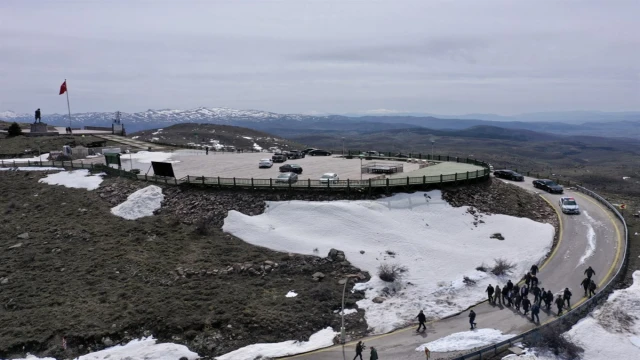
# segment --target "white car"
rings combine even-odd
[[[273,165],[273,163],[271,159],[261,159],[259,162],[259,168],[271,168]]]
[[[580,214],[580,210],[578,205],[574,198],[570,197],[561,197],[559,200],[559,206],[560,206],[563,213],[568,214]]]
[[[322,175],[320,179],[319,179],[321,183],[329,183],[329,182],[333,183],[337,183],[339,180],[339,178],[337,174],[335,173],[326,173]]]

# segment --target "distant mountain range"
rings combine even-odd
[[[185,110],[166,109],[162,110],[149,110],[142,112],[121,114],[121,119],[129,133],[137,131],[166,127],[182,123],[205,123],[239,126],[267,132],[282,136],[287,136],[320,132],[364,133],[391,130],[426,128],[436,130],[462,130],[482,126],[534,131],[562,135],[583,135],[617,137],[638,137],[640,133],[640,112],[623,112],[617,113],[595,112],[574,112],[526,114],[510,117],[487,114],[462,115],[454,118],[447,116],[414,116],[400,115],[366,116],[321,115],[283,114],[254,110],[240,110],[225,108],[200,108]],[[110,126],[115,114],[102,112],[72,113],[72,126]],[[0,120],[30,123],[34,120],[31,114],[18,114],[10,111],[0,112]],[[63,114],[44,114],[42,121],[53,125],[68,125],[68,116]],[[563,118],[567,121],[552,121]],[[550,121],[536,121],[541,119],[547,119]]]

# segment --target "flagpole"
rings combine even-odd
[[[71,128],[71,117],[70,106],[68,93],[69,93],[68,89],[68,85],[65,90],[66,94],[68,107],[69,121],[69,128]],[[66,78],[65,80],[65,85],[66,83]]]

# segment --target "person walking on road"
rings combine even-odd
[[[530,273],[533,275],[536,275],[539,271],[539,269],[537,265],[535,264],[533,264],[530,269]]]
[[[595,291],[597,287],[597,286],[594,280],[592,280],[590,281],[589,290],[589,298],[591,298],[594,294],[595,296]]]
[[[562,295],[558,294],[557,299],[556,297],[555,303],[557,307],[557,316],[561,316],[564,304],[564,299],[563,301]]]
[[[514,286],[514,285],[511,280],[508,280],[507,285],[507,287],[506,285],[508,291],[512,290]]]
[[[540,321],[539,316],[540,306],[536,303],[534,303],[531,309],[531,320],[534,322],[539,323]],[[535,316],[535,320],[534,318]]]
[[[546,308],[546,311],[550,311],[550,309],[552,305],[554,297],[550,289],[547,292],[544,300]]]
[[[469,317],[470,329],[473,330],[476,326],[475,320],[476,316],[476,313],[472,310],[470,310]]]
[[[515,304],[515,308],[518,312],[520,309],[522,299],[522,297],[520,293],[516,293],[515,297],[514,306]]]
[[[415,331],[419,332],[421,328],[422,327],[425,332],[426,330],[426,324],[425,326],[426,321],[426,317],[421,309],[419,313],[417,316],[417,318],[419,322],[419,326],[417,330]]]
[[[504,305],[508,305],[508,290],[507,286],[504,286],[502,289],[502,301]]]
[[[209,147],[207,146],[205,146],[205,151],[207,156],[209,152]]]
[[[528,272],[525,276],[524,278],[526,286],[527,286],[527,290],[530,287],[531,279],[532,276],[530,272]]]
[[[531,287],[537,287],[539,283],[539,281],[536,275],[532,275],[531,278]]]
[[[520,293],[520,288],[518,284],[514,284],[514,289],[513,287],[514,294],[516,294]]]
[[[565,301],[567,305],[567,309],[569,309],[571,308],[570,303],[570,299],[572,295],[572,294],[568,288],[565,288],[563,295],[564,301]]]
[[[371,349],[370,360],[378,360],[378,356],[377,351],[374,347],[371,347]]]
[[[495,288],[494,304],[496,304],[496,302],[499,302],[501,306],[502,305],[501,296],[501,290],[499,286],[497,284]]]
[[[490,304],[493,303],[493,299],[494,289],[492,285],[490,284],[489,284],[486,290],[486,291],[488,295],[488,300]]]
[[[530,308],[531,302],[528,298],[529,297],[524,297],[522,301],[522,306],[524,313],[525,317],[527,315]]]
[[[593,270],[591,266],[590,266],[585,270],[584,274],[586,274],[587,278],[590,279],[591,279],[592,276],[596,275],[595,271]]]
[[[355,349],[356,353],[356,354],[353,359],[354,360],[359,356],[360,358],[360,360],[363,360],[362,355],[362,353],[365,348],[364,342],[360,341],[357,344]]]
[[[523,286],[522,287],[520,291],[521,295],[523,298],[527,296],[528,296],[529,290],[527,285],[527,287]]]
[[[539,297],[538,295],[538,299],[537,303],[541,308],[542,304],[541,306],[544,297],[546,296],[546,293],[544,288],[542,288]]]
[[[541,291],[541,290],[537,285],[533,287],[532,288],[532,292],[534,296],[534,303],[537,303],[539,299]]]
[[[587,296],[591,281],[589,278],[584,278],[586,279],[583,279],[580,285],[583,287],[584,291],[584,295],[585,297]]]

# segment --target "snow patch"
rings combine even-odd
[[[434,341],[426,343],[416,348],[416,351],[423,352],[426,346],[431,352],[446,352],[466,350],[489,345],[506,340],[514,336],[515,335],[503,334],[500,330],[492,329],[477,329],[477,330],[455,333]]]
[[[89,170],[85,169],[69,171],[64,171],[54,174],[50,174],[46,177],[39,180],[39,182],[51,185],[62,185],[71,188],[83,188],[89,190],[93,190],[97,189],[103,180],[104,173],[101,173],[93,175],[90,174]]]
[[[261,147],[256,143],[253,144],[253,149],[257,151],[261,151],[264,149]]]
[[[0,159],[0,163],[6,164],[11,163],[38,162],[43,161],[48,161],[49,155],[49,153],[45,153],[38,156],[37,156],[29,158],[24,158],[4,159]]]
[[[443,200],[439,190],[427,193],[399,194],[383,199],[368,201],[309,202],[305,201],[267,202],[267,210],[262,215],[250,216],[230,210],[222,229],[254,245],[267,247],[274,250],[314,255],[313,249],[318,248],[319,253],[327,254],[331,248],[342,250],[353,265],[372,274],[369,282],[356,284],[356,289],[365,291],[365,299],[357,302],[358,308],[365,310],[366,321],[375,333],[383,333],[407,325],[421,309],[431,320],[459,312],[485,299],[484,289],[491,283],[505,282],[507,278],[497,278],[492,274],[474,270],[481,263],[492,264],[496,254],[516,264],[511,279],[517,279],[527,273],[529,264],[537,263],[546,256],[552,245],[554,232],[553,226],[536,222],[529,219],[498,215],[484,216],[482,225],[474,226],[474,216],[467,212],[467,208],[454,208]],[[375,274],[382,263],[403,265],[408,268],[402,283],[385,283]],[[491,235],[500,232],[505,238],[504,242],[490,239]],[[467,286],[463,281],[463,275],[477,282],[475,286]],[[387,299],[380,305],[371,300],[379,295]]]
[[[117,216],[119,216],[128,220],[134,220],[143,217],[152,216],[154,211],[160,208],[163,200],[164,196],[160,187],[154,185],[150,185],[129,195],[126,201],[112,208],[111,213]]]
[[[330,326],[313,334],[307,342],[300,342],[293,340],[277,343],[260,343],[247,346],[215,358],[217,360],[251,360],[263,358],[274,358],[292,355],[310,351],[333,345],[333,339],[336,334]]]
[[[129,156],[122,156],[121,159],[122,162],[133,160],[137,161],[139,163],[145,163],[149,164],[153,161],[158,162],[166,162],[175,163],[180,162],[175,160],[171,160],[174,154],[169,152],[158,152],[140,151],[140,152],[129,154]]]
[[[0,171],[4,170],[23,171],[62,171],[66,170],[64,168],[48,167],[19,167],[11,168],[13,167],[9,167],[5,168],[0,168]]]
[[[292,297],[296,297],[298,295],[297,293],[293,291],[290,291],[284,296],[288,298]]]

